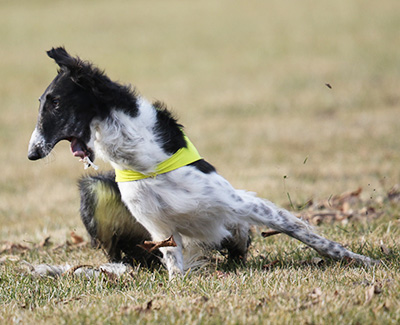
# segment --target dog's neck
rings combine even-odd
[[[138,108],[138,114],[134,117],[117,108],[112,109],[108,117],[102,120],[94,120],[91,125],[92,139],[96,153],[102,159],[111,163],[114,168],[123,169],[132,169],[145,174],[149,174],[155,172],[158,164],[167,159],[173,154],[164,151],[162,140],[155,131],[157,124],[157,109],[150,103],[144,99],[139,97],[137,100]]]

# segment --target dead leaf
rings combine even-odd
[[[396,185],[392,187],[392,188],[387,194],[387,196],[390,201],[399,202],[400,200],[400,184],[396,184]]]
[[[146,311],[147,311],[151,310],[152,306],[153,300],[151,300],[147,302],[146,307]]]
[[[339,195],[331,196],[326,200],[313,204],[309,207],[297,213],[299,217],[310,222],[310,223],[319,225],[323,222],[330,223],[338,221],[345,225],[350,220],[361,220],[366,218],[375,219],[383,215],[383,211],[380,210],[371,205],[371,200],[365,201],[361,198],[362,188],[358,188],[357,190],[345,192]],[[377,197],[373,203],[376,205],[381,205]],[[396,194],[396,190],[392,192]]]
[[[71,302],[75,301],[79,301],[83,298],[81,297],[71,297],[73,298],[65,299],[63,301],[63,299],[55,301],[54,303],[57,304],[61,304],[66,305]]]
[[[0,254],[2,254],[6,252],[12,253],[13,252],[24,252],[30,250],[30,248],[24,245],[17,243],[6,242],[2,247],[0,251]]]
[[[108,281],[109,281],[115,284],[118,282],[118,278],[119,279],[117,274],[107,271],[103,269],[101,269],[102,274],[103,274],[107,277]]]
[[[382,288],[380,284],[375,284],[367,289],[366,292],[365,304],[369,303],[373,298],[376,295],[382,293]]]
[[[303,310],[311,307],[316,304],[320,303],[320,301],[322,294],[322,290],[318,287],[314,289],[313,290],[312,292],[308,294],[309,299],[303,303],[300,307],[297,307],[301,310]],[[295,310],[297,309],[293,309],[293,311]]]
[[[360,187],[356,190],[352,191],[341,194],[338,198],[339,201],[345,201],[355,197],[359,197],[362,192],[362,188]]]
[[[18,261],[21,259],[17,256],[13,255],[5,255],[0,258],[0,264],[2,264],[9,261],[14,262]]]
[[[224,278],[228,277],[228,273],[226,273],[218,270],[216,271],[215,272],[215,273],[218,279]]]
[[[377,294],[381,294],[382,292],[382,287],[381,283],[378,283],[374,285],[374,293]]]
[[[374,295],[375,288],[373,287],[375,286],[373,286],[369,287],[366,291],[365,296],[365,304],[366,304],[371,301]]]
[[[84,242],[84,239],[80,236],[76,235],[74,231],[72,231],[70,235],[72,243],[72,244],[76,245]]]
[[[313,304],[318,303],[320,300],[321,295],[322,297],[322,290],[318,287],[314,289],[313,290],[309,295],[309,296],[312,300]]]
[[[322,265],[324,262],[324,260],[322,258],[318,257],[314,257],[312,258],[311,259],[311,263],[318,266]]]
[[[279,263],[279,260],[274,260],[276,261],[273,261],[269,263],[262,266],[262,267],[264,270],[268,270],[272,268],[275,265]]]
[[[256,308],[259,309],[257,308],[262,308],[264,306],[268,305],[269,301],[269,299],[265,297],[261,298],[258,301]]]
[[[123,306],[120,308],[120,312],[125,315],[129,314],[131,310],[132,311],[133,310],[132,306]]]
[[[151,252],[159,248],[164,247],[176,247],[177,245],[175,241],[174,240],[173,236],[171,236],[165,240],[157,242],[155,241],[144,241],[144,243],[142,244],[136,245],[148,251],[149,252]]]
[[[298,262],[302,265],[320,266],[324,263],[325,263],[325,260],[319,257],[313,257],[313,258],[306,260],[301,260]],[[307,247],[306,245],[305,249],[309,249],[308,245]]]
[[[153,308],[153,300],[151,300],[147,302],[145,307],[141,306],[125,306],[120,309],[120,311],[124,314],[128,314],[134,311],[138,313],[146,313],[150,312]]]
[[[50,236],[47,237],[38,244],[37,247],[42,248],[50,245],[51,244],[50,240]]]
[[[60,244],[59,244],[52,249],[52,251],[56,251],[62,248],[64,248],[68,246],[68,240],[67,242]]]
[[[387,311],[389,311],[391,309],[392,305],[392,303],[390,299],[386,299],[385,304],[384,302],[383,308]]]
[[[389,255],[391,254],[391,250],[389,248],[388,249],[386,245],[384,245],[382,240],[380,241],[380,245],[381,251],[384,253],[382,254]]]
[[[344,213],[348,213],[350,210],[350,205],[348,201],[344,202],[343,203],[340,210]]]

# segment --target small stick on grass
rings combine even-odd
[[[264,238],[278,234],[282,233],[278,231],[270,230],[271,231],[262,232],[261,234]]]
[[[155,241],[144,241],[143,244],[139,244],[138,246],[146,250],[150,253],[155,250],[162,247],[176,247],[177,245],[175,241],[174,240],[173,236],[171,236],[165,240],[157,242]]]

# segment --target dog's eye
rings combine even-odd
[[[54,107],[57,107],[59,104],[59,100],[54,98],[54,100],[53,98],[51,102]]]

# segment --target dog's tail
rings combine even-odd
[[[314,249],[320,254],[324,256],[339,260],[346,258],[353,259],[368,266],[379,262],[370,258],[351,252],[338,243],[327,239],[317,234],[313,228],[313,227],[303,220],[295,216],[288,211],[278,207],[266,200],[249,195],[246,199],[247,202],[252,201],[250,210],[249,211],[250,204],[247,208],[247,216],[251,224],[265,225],[275,230],[286,234],[301,241]]]

